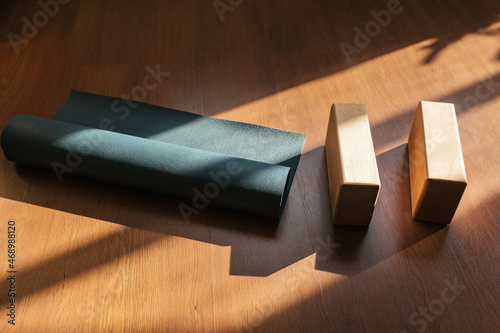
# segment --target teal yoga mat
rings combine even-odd
[[[1,143],[6,158],[11,161],[51,169],[61,182],[68,173],[153,191],[188,199],[178,207],[187,219],[211,203],[254,214],[276,219],[281,217],[299,161],[305,140],[305,135],[251,124],[220,119],[137,102],[81,92],[73,91],[65,104],[51,120],[27,115],[19,115],[9,121],[2,132]]]

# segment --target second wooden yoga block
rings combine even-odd
[[[368,225],[371,220],[380,189],[380,182],[371,134],[367,113],[364,105],[350,104],[333,104],[330,115],[325,146],[333,223],[340,225]]]
[[[419,105],[414,119],[408,142],[410,173],[412,216],[416,220],[448,224],[452,219],[466,187],[467,182],[455,111],[453,104],[421,101]]]

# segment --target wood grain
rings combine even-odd
[[[283,216],[279,224],[211,206],[186,225],[178,209],[179,199],[71,176],[60,183],[52,172],[9,163],[0,153],[0,331],[41,332],[102,331],[153,332],[415,332],[426,329],[432,332],[497,332],[499,326],[500,232],[499,152],[500,129],[500,2],[491,0],[401,1],[402,10],[347,62],[339,45],[343,42],[355,45],[356,27],[363,31],[379,12],[387,9],[387,1],[366,0],[352,1],[244,0],[225,13],[221,22],[212,1],[70,0],[16,53],[7,36],[11,32],[21,36],[25,17],[29,20],[41,9],[37,0],[0,1],[0,127],[15,115],[23,113],[49,118],[62,105],[72,89],[114,96],[130,95],[141,84],[149,66],[171,73],[159,86],[136,100],[212,116],[254,123],[307,134],[307,141]],[[423,99],[455,104],[468,185],[450,226],[416,222],[412,220],[407,142],[417,103]],[[324,148],[330,107],[333,101],[367,105],[382,190],[369,228],[332,226]],[[8,325],[7,221],[16,220],[17,271],[16,326]],[[440,304],[442,291],[452,282],[464,287],[452,302]],[[436,306],[429,320],[418,311]]]

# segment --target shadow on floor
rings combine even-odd
[[[345,275],[355,275],[398,253],[441,230],[446,229],[446,225],[415,222],[411,216],[411,208],[407,145],[404,144],[377,156],[377,160],[381,182],[381,189],[371,224],[367,227],[334,226],[330,232],[332,242],[336,245],[329,256],[317,256],[316,268],[322,270]]]

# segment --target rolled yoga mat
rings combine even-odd
[[[180,197],[190,200],[179,206],[185,218],[196,214],[210,203],[275,219],[281,217],[296,170],[305,140],[305,135],[250,124],[219,119],[127,100],[73,91],[65,104],[51,120],[25,115],[16,116],[9,121],[2,132],[1,145],[8,160],[54,170],[55,175],[61,180],[69,173]]]

